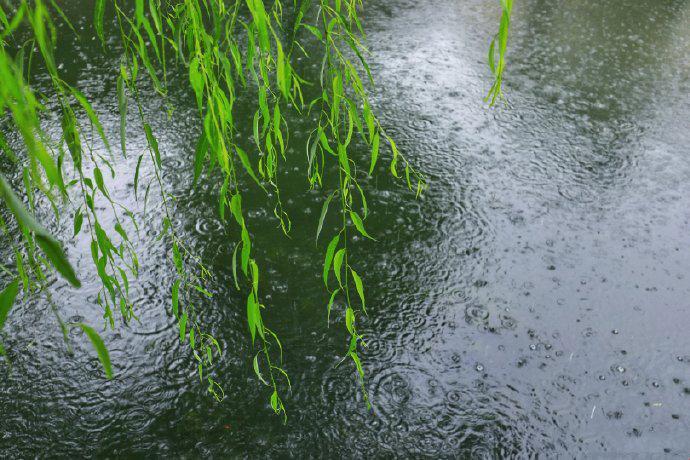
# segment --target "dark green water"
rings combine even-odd
[[[295,120],[291,149],[296,169],[281,181],[293,224],[292,240],[282,237],[265,198],[250,189],[250,225],[262,267],[266,322],[279,333],[286,351],[285,366],[295,384],[285,400],[289,416],[287,426],[269,410],[266,391],[253,376],[243,297],[232,288],[230,262],[237,230],[217,220],[215,181],[191,189],[191,158],[198,124],[192,97],[181,88],[171,95],[177,110],[169,121],[153,96],[147,103],[164,157],[164,179],[178,199],[175,224],[215,271],[214,299],[205,305],[202,318],[222,344],[226,354],[215,372],[228,397],[217,404],[196,380],[193,360],[180,341],[168,307],[171,281],[165,243],[152,241],[159,227],[156,199],[149,206],[138,249],[143,268],[133,294],[142,323],[105,332],[117,377],[108,383],[85,337],[72,330],[75,357],[68,356],[58,326],[43,296],[15,307],[2,334],[13,368],[0,364],[0,457],[56,456],[317,457],[461,457],[642,455],[687,457],[690,452],[690,94],[690,2],[682,0],[558,1],[517,1],[506,91],[511,105],[490,110],[481,102],[491,82],[484,62],[488,40],[497,25],[497,1],[369,1],[364,14],[377,86],[373,94],[384,124],[416,165],[429,176],[430,191],[418,200],[386,176],[386,162],[369,186],[371,214],[368,229],[380,243],[357,242],[356,257],[368,288],[370,318],[361,326],[370,343],[363,355],[373,410],[366,411],[351,366],[335,367],[347,345],[342,318],[326,329],[326,294],[319,279],[323,248],[314,247],[313,237],[324,192],[308,192],[299,168],[309,120]],[[60,49],[64,75],[79,83],[116,139],[118,120],[112,69],[94,41]],[[95,300],[98,285],[84,237],[71,242],[71,219],[54,225],[81,272],[85,287],[74,291],[58,279],[51,288],[63,318],[102,324]],[[119,159],[113,197],[131,205],[135,161]],[[128,150],[143,149],[144,139],[132,129]],[[89,2],[74,2],[69,13],[77,16]]]

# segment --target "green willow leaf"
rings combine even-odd
[[[74,217],[73,232],[73,236],[75,236],[76,237],[79,233],[82,227],[83,221],[84,216],[80,209],[78,209]]]
[[[135,171],[134,182],[134,187],[135,199],[138,199],[137,195],[138,191],[138,185],[140,173],[140,168],[143,157],[143,154],[141,154],[138,159]]]
[[[102,45],[105,46],[105,43],[103,26],[105,7],[105,0],[96,0],[94,7],[94,25],[97,35],[100,40]]]
[[[329,205],[336,193],[336,190],[328,196],[323,205],[321,213],[319,218],[316,235],[316,242],[318,242],[318,238],[322,229],[325,217],[327,213]]]
[[[235,148],[238,155],[242,164],[246,171],[255,182],[263,189],[265,188],[263,186],[256,175],[247,155],[240,147],[236,146]]]
[[[182,273],[183,271],[182,258],[177,244],[176,241],[173,245],[172,249],[173,255],[173,261],[178,273]]]
[[[266,385],[270,384],[265,380],[260,371],[258,361],[258,353],[254,356],[253,363],[253,368],[255,373],[260,381]]]
[[[340,234],[337,234],[330,242],[327,248],[324,264],[323,271],[323,277],[324,283],[328,288],[328,280],[329,274],[335,251],[340,239]]]
[[[363,223],[361,219],[357,213],[353,211],[350,211],[350,216],[352,220],[354,225],[359,232],[361,234],[367,238],[371,239],[375,241],[375,239],[368,234],[365,229]]]
[[[259,306],[255,299],[253,291],[247,298],[247,316],[248,324],[252,340],[252,344],[254,344],[257,330],[262,334],[263,327],[261,324],[261,319],[260,315]]]
[[[338,156],[340,165],[343,170],[347,176],[351,176],[349,160],[347,154],[346,146],[342,144],[338,144]]]
[[[397,165],[399,154],[399,152],[397,146],[393,140],[389,137],[387,137],[387,138],[389,142],[393,153],[393,157],[391,162],[390,169],[393,176],[397,178],[399,177],[399,173],[397,171]]]
[[[361,279],[354,269],[350,268],[351,273],[355,284],[356,290],[359,296],[362,303],[362,309],[366,314],[366,308],[364,292],[363,284]]]
[[[36,242],[43,251],[58,272],[69,282],[76,287],[80,287],[81,285],[72,266],[66,256],[58,241],[42,226],[33,217],[25,208],[23,204],[6,181],[3,175],[0,173],[0,195],[19,223],[34,232]]]
[[[379,153],[380,137],[379,133],[376,133],[373,138],[371,150],[371,162],[369,172],[370,176],[374,171],[375,167],[378,157]]]
[[[271,406],[275,413],[276,411],[276,414],[279,410],[278,401],[278,396],[277,391],[274,390],[274,391],[271,396],[270,401]]]
[[[232,272],[235,285],[236,289],[239,291],[240,289],[237,276],[237,254],[239,247],[239,243],[237,243],[233,252],[232,261]]]
[[[337,251],[334,257],[333,262],[333,267],[336,278],[339,284],[342,286],[341,271],[342,264],[346,253],[345,248],[341,248],[341,249]]]
[[[149,146],[152,150],[155,157],[155,161],[160,169],[162,162],[160,154],[157,140],[153,134],[152,130],[149,124],[145,122],[144,129],[147,140]]]
[[[83,323],[78,323],[78,324],[88,337],[96,350],[99,359],[105,372],[106,376],[109,380],[113,378],[113,372],[108,350],[99,334],[91,327]]]
[[[84,110],[92,124],[95,126],[97,131],[107,150],[110,151],[110,146],[102,125],[91,104],[82,93],[75,89],[71,88],[72,93]]]
[[[120,119],[120,123],[119,127],[120,133],[120,140],[121,150],[124,158],[127,158],[126,151],[126,132],[127,110],[127,99],[124,88],[125,86],[124,77],[121,73],[117,80],[117,86],[118,104]]]
[[[110,198],[107,190],[105,186],[103,176],[101,170],[97,167],[95,167],[93,172],[94,174],[94,179],[96,183],[97,187],[106,198]]]
[[[336,296],[340,290],[339,288],[336,288],[331,295],[331,296],[327,305],[327,324],[331,323],[330,322],[330,315],[334,300]]]
[[[351,335],[354,335],[354,325],[355,317],[353,309],[349,307],[347,307],[346,312],[346,327],[348,331],[349,331]]]
[[[19,290],[19,279],[14,279],[0,294],[0,331],[3,327],[11,309],[14,304],[17,295]]]
[[[176,318],[179,317],[179,294],[180,280],[176,279],[172,287],[172,309],[173,313]]]
[[[180,340],[183,344],[185,342],[185,338],[187,333],[187,327],[188,315],[186,311],[179,319],[178,321],[180,333]]]

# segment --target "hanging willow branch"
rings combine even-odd
[[[159,238],[167,239],[175,275],[171,290],[171,310],[178,322],[180,341],[187,342],[198,367],[198,375],[215,398],[222,399],[224,391],[208,372],[222,351],[218,341],[206,331],[193,299],[212,297],[205,287],[212,275],[176,231],[171,208],[174,199],[161,179],[164,154],[143,109],[139,87],[147,80],[163,101],[167,101],[169,67],[183,69],[195,98],[201,133],[194,154],[194,183],[214,169],[220,171],[218,214],[222,221],[232,221],[241,234],[232,257],[233,285],[246,294],[246,320],[255,353],[252,362],[258,379],[270,388],[269,400],[274,412],[286,414],[280,389],[291,382],[282,367],[282,346],[277,336],[267,325],[268,307],[261,302],[259,262],[253,257],[250,219],[243,210],[242,185],[252,184],[272,199],[275,218],[286,235],[292,226],[283,205],[277,175],[286,162],[290,132],[288,112],[317,116],[307,143],[306,174],[310,188],[324,189],[324,202],[317,226],[317,241],[330,208],[336,207],[342,224],[325,247],[323,282],[329,293],[327,321],[336,298],[345,301],[345,324],[351,340],[346,355],[354,363],[366,401],[364,373],[357,349],[365,342],[357,329],[358,317],[367,314],[364,284],[348,246],[353,233],[374,240],[365,228],[368,211],[365,191],[358,181],[374,172],[383,151],[390,152],[390,172],[419,195],[425,187],[424,178],[398,149],[377,118],[367,95],[367,82],[372,82],[358,9],[362,8],[362,0],[195,0],[131,2],[96,0],[93,13],[93,29],[103,48],[114,46],[105,41],[106,17],[114,17],[119,29],[120,66],[116,68],[121,154],[126,157],[127,114],[132,104],[146,140],[146,150],[138,156],[134,180],[134,196],[145,203],[152,189],[160,196],[163,213]],[[0,225],[15,254],[15,268],[0,267],[13,280],[0,294],[0,328],[7,317],[20,287],[27,294],[43,290],[52,268],[76,288],[81,284],[60,243],[33,217],[37,193],[48,199],[57,219],[70,206],[74,211],[73,233],[89,232],[93,264],[102,285],[97,298],[108,327],[114,328],[118,316],[124,323],[136,318],[136,307],[129,298],[130,280],[138,277],[139,261],[123,222],[127,218],[139,232],[134,214],[110,196],[105,178],[116,175],[109,159],[99,154],[98,142],[109,154],[113,153],[98,116],[85,96],[61,79],[53,55],[57,40],[55,23],[61,22],[77,33],[55,1],[23,0],[14,7],[0,6],[0,111],[10,133],[17,133],[23,141],[22,152],[13,152],[0,131],[0,146],[5,157],[22,169],[23,199],[0,173],[0,196],[21,230],[16,236],[0,218]],[[40,58],[41,69],[50,79],[51,91],[61,111],[61,137],[53,138],[42,130],[40,119],[46,109],[39,94],[29,85],[31,59]],[[489,64],[495,79],[487,98],[492,104],[500,97],[512,0],[503,0],[500,28],[490,45]],[[240,146],[234,108],[239,93],[254,95],[253,146]],[[308,39],[319,44],[321,67],[317,82],[308,82],[292,65],[298,55],[308,56],[302,44]],[[91,327],[79,323],[94,345],[109,379],[113,373],[105,343]],[[349,154],[355,137],[368,146],[370,156],[366,165]],[[148,164],[155,173],[150,182],[140,185],[141,164]],[[305,100],[303,85],[319,84],[316,98]],[[101,203],[115,222],[111,229],[104,227]]]

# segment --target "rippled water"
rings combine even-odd
[[[248,363],[251,355],[242,298],[231,287],[230,256],[237,233],[216,219],[214,181],[191,190],[191,152],[197,127],[193,100],[187,92],[172,95],[177,109],[169,121],[152,97],[148,107],[165,156],[165,180],[179,198],[176,224],[215,270],[214,300],[206,305],[202,316],[226,349],[217,374],[227,393],[226,401],[215,403],[195,379],[192,358],[178,342],[176,328],[167,309],[171,270],[165,265],[166,245],[151,240],[159,222],[146,218],[139,250],[144,266],[134,294],[142,323],[106,333],[117,376],[107,383],[87,341],[72,330],[75,355],[69,357],[45,297],[35,298],[14,309],[3,334],[13,369],[0,365],[0,456],[34,455],[337,456],[469,456],[642,454],[686,456],[690,451],[690,155],[690,3],[683,0],[578,1],[531,0],[516,2],[507,88],[510,105],[489,110],[481,101],[490,84],[485,63],[487,41],[497,24],[497,1],[369,1],[365,15],[377,85],[373,92],[384,123],[404,150],[429,177],[430,191],[419,201],[381,173],[369,185],[373,214],[367,222],[380,243],[358,242],[357,257],[369,288],[370,318],[362,325],[370,344],[363,357],[374,410],[367,412],[350,366],[335,367],[347,345],[342,319],[326,329],[324,292],[319,276],[323,248],[315,249],[312,236],[324,194],[305,191],[307,183],[297,170],[283,180],[294,228],[291,241],[282,237],[261,195],[255,192],[249,221],[265,276],[266,321],[278,331],[286,350],[285,366],[296,385],[285,400],[290,418],[286,426],[271,411]],[[86,90],[115,137],[118,125],[113,75],[93,43],[80,43],[78,52],[61,55],[66,75]],[[52,295],[63,317],[101,324],[94,298],[98,286],[88,254],[88,241],[81,238],[68,244],[85,280],[80,291],[56,281]],[[116,198],[131,203],[132,181],[120,179],[111,186]],[[296,127],[292,147],[300,158],[308,120]],[[134,161],[118,160],[118,178],[133,178]],[[54,227],[69,241],[70,219]],[[132,132],[130,152],[145,143]]]

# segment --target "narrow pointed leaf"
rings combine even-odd
[[[376,240],[368,234],[365,229],[363,223],[361,219],[357,213],[353,211],[350,211],[350,216],[356,228],[361,234],[367,238],[374,240]]]
[[[14,304],[19,288],[19,281],[20,280],[16,279],[8,285],[0,294],[0,331],[3,327],[10,310]]]
[[[328,245],[325,258],[323,272],[323,280],[327,288],[328,286],[328,280],[330,269],[333,259],[336,248],[339,242],[340,236],[338,233],[331,241]]]
[[[80,281],[77,278],[75,272],[58,241],[41,225],[35,219],[26,209],[21,201],[14,193],[2,174],[0,174],[0,195],[19,223],[34,232],[36,242],[43,251],[58,272],[75,287],[81,287]]]
[[[354,269],[350,269],[355,284],[356,290],[362,303],[362,309],[366,314],[366,308],[364,292],[363,284],[361,279]]]
[[[321,213],[319,218],[316,235],[316,240],[318,243],[318,238],[322,229],[325,217],[327,213],[329,205],[334,196],[336,192],[335,191],[329,195],[323,205]]]
[[[113,374],[112,367],[108,351],[100,335],[91,327],[83,323],[78,323],[78,324],[88,337],[96,350],[99,359],[104,369],[107,379],[113,379]]]

